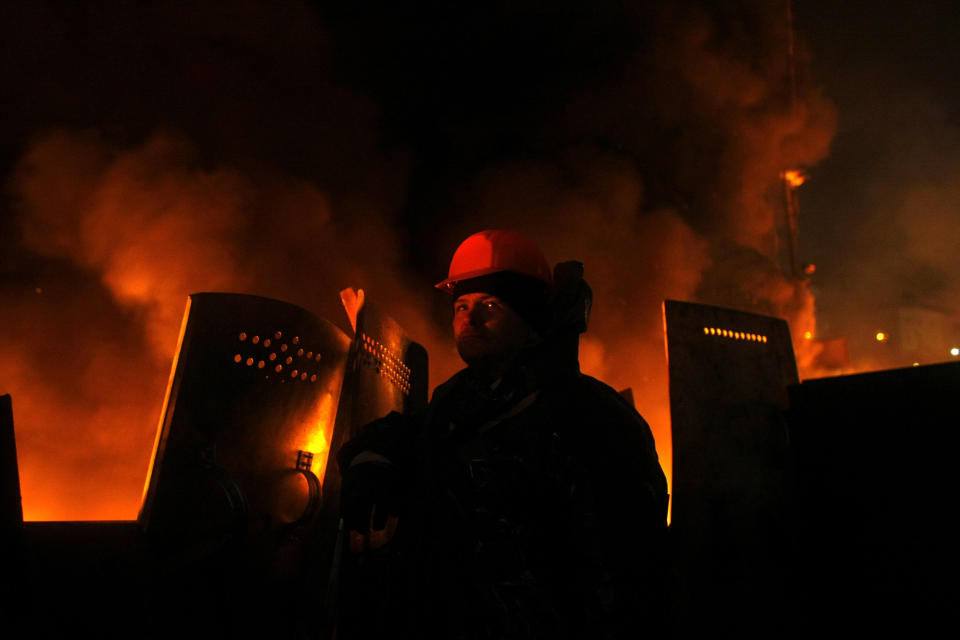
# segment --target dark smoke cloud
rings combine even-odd
[[[32,474],[24,475],[24,494],[27,507],[39,501],[65,518],[91,514],[75,494],[101,495],[104,487],[119,486],[109,508],[132,514],[140,491],[128,478],[143,475],[186,295],[195,291],[241,291],[291,300],[345,325],[336,294],[345,284],[366,287],[380,303],[398,307],[400,253],[384,220],[374,211],[364,211],[361,225],[335,219],[327,197],[315,185],[261,170],[254,176],[233,167],[198,168],[195,151],[187,141],[159,133],[135,148],[115,152],[92,136],[57,132],[36,140],[20,163],[13,178],[24,247],[41,256],[68,261],[86,290],[65,292],[56,286],[65,275],[52,272],[52,288],[43,277],[37,304],[9,308],[9,319],[23,324],[20,340],[4,348],[2,360],[16,366],[3,372],[5,382],[18,401],[18,433],[22,433],[24,469],[34,471],[60,447],[82,455],[65,466],[78,476],[69,495],[52,489],[48,496]],[[51,341],[70,356],[38,360],[29,368],[40,376],[23,376],[24,345]],[[432,335],[415,309],[397,313],[432,346]],[[69,443],[65,442],[64,426],[69,425]]]
[[[11,79],[41,78],[16,99],[18,129],[7,134],[9,210],[17,216],[2,291],[5,324],[19,337],[0,346],[0,385],[14,395],[23,464],[25,505],[29,517],[132,517],[135,512],[185,296],[193,290],[233,290],[289,300],[339,322],[338,289],[360,285],[430,349],[434,385],[459,366],[446,333],[450,301],[430,290],[460,239],[482,227],[514,227],[538,239],[551,260],[581,259],[597,294],[593,327],[583,342],[583,367],[618,387],[634,386],[639,407],[654,427],[665,466],[669,467],[669,437],[660,307],[663,298],[697,299],[785,316],[800,327],[813,326],[813,301],[803,281],[783,276],[773,250],[780,211],[779,171],[819,161],[830,143],[833,110],[808,82],[800,58],[796,102],[792,104],[783,10],[763,3],[724,4],[558,5],[548,11],[511,4],[412,14],[369,3],[363,17],[325,5],[245,2],[201,5],[186,11],[175,3],[97,11],[54,3],[18,10],[11,36],[27,65],[3,70]],[[51,452],[62,451],[67,438],[66,463],[58,474],[43,466]],[[35,359],[29,346],[39,344],[47,357]]]
[[[960,335],[960,265],[957,261],[958,172],[960,168],[960,91],[952,79],[956,65],[955,44],[960,21],[960,9],[955,3],[933,0],[920,3],[886,2],[882,11],[846,3],[811,2],[798,5],[798,18],[811,34],[814,71],[836,101],[840,115],[834,151],[813,173],[800,192],[806,224],[802,236],[804,253],[817,265],[818,309],[824,335],[848,337],[854,368],[860,370],[950,360],[949,347],[958,346]],[[918,327],[899,321],[898,312],[902,309],[924,309],[940,316],[939,326]],[[908,349],[898,350],[904,332],[921,329],[929,348],[910,354]],[[892,334],[890,343],[877,343],[873,335],[880,330]]]
[[[184,7],[179,3],[109,8],[50,3],[7,8],[6,43],[16,47],[18,63],[5,68],[6,86],[24,87],[4,108],[16,126],[4,143],[9,165],[7,210],[17,216],[4,222],[3,323],[15,337],[0,346],[0,387],[14,396],[26,515],[31,518],[98,518],[135,516],[186,294],[202,290],[244,291],[293,301],[346,326],[336,293],[345,285],[367,287],[372,298],[393,308],[399,305],[405,247],[395,217],[406,174],[406,158],[378,145],[375,103],[332,82],[328,40],[313,8],[303,3],[228,3]],[[412,305],[395,314],[434,351],[439,351],[430,325]],[[32,357],[38,345],[48,345],[40,357]]]
[[[584,344],[584,368],[620,387],[635,386],[640,410],[652,420],[664,458],[669,458],[660,302],[666,297],[699,300],[788,318],[797,336],[815,329],[814,300],[803,278],[785,276],[776,243],[784,224],[782,170],[814,165],[828,152],[835,118],[832,106],[808,80],[802,49],[797,56],[795,81],[791,80],[786,6],[752,3],[717,7],[650,3],[635,9],[608,7],[601,17],[566,12],[511,13],[509,27],[483,21],[444,24],[448,31],[431,42],[457,43],[442,61],[432,61],[419,50],[407,55],[425,66],[433,90],[413,97],[383,89],[385,103],[401,105],[390,112],[405,115],[404,126],[443,143],[439,150],[423,144],[409,199],[429,221],[431,234],[449,246],[477,227],[508,226],[523,229],[543,242],[552,260],[580,258],[598,293],[594,326]],[[800,365],[807,369],[815,354],[803,338],[796,340]],[[547,25],[553,37],[531,43],[515,34],[535,34]],[[478,31],[489,42],[478,55],[463,54],[476,45]],[[416,181],[424,173],[446,177],[436,181]],[[490,77],[498,77],[501,91],[489,91]],[[438,120],[427,124],[419,116],[424,109]],[[556,77],[553,70],[565,63],[566,74]],[[510,125],[500,127],[505,112],[510,114]]]

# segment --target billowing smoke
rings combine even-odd
[[[185,13],[161,4],[146,19],[134,9],[122,10],[102,33],[81,9],[53,23],[65,37],[49,44],[60,53],[80,56],[54,75],[53,87],[19,99],[58,116],[24,125],[9,176],[10,207],[16,216],[14,275],[1,291],[9,340],[0,345],[0,391],[13,393],[27,518],[119,518],[135,516],[186,294],[198,290],[231,290],[290,300],[336,322],[342,317],[336,294],[344,286],[362,286],[430,350],[432,385],[441,382],[459,366],[447,336],[448,300],[430,290],[460,239],[481,228],[513,227],[539,240],[551,261],[580,259],[596,294],[592,328],[582,341],[582,368],[618,388],[633,387],[638,407],[654,428],[664,465],[670,470],[669,421],[660,305],[664,298],[701,301],[786,317],[798,332],[814,326],[813,300],[803,279],[783,275],[779,241],[783,223],[781,170],[814,164],[827,153],[834,118],[829,104],[810,87],[802,55],[792,83],[784,13],[761,2],[725,8],[598,5],[589,11],[489,11],[487,7],[412,19],[379,6],[376,22],[297,3],[270,5],[251,2]],[[129,53],[109,67],[98,54],[105,50]]]
[[[186,296],[193,291],[241,291],[294,301],[345,325],[336,292],[346,284],[368,288],[379,303],[399,308],[399,316],[432,346],[435,340],[413,305],[398,306],[399,254],[385,222],[368,210],[359,225],[337,223],[325,196],[315,185],[261,171],[254,177],[232,167],[205,169],[197,165],[195,152],[187,141],[159,133],[135,148],[114,152],[90,135],[55,132],[35,141],[22,160],[12,181],[19,205],[24,246],[37,254],[63,260],[81,271],[86,291],[65,291],[40,280],[34,303],[12,311],[10,319],[24,324],[19,340],[5,345],[2,360],[16,368],[4,371],[7,387],[16,400],[27,517],[102,517],[135,514],[145,469]],[[29,355],[39,344],[50,350],[55,343],[57,355],[37,358]],[[101,502],[107,488],[111,499]]]
[[[513,227],[538,239],[551,262],[577,258],[585,264],[585,275],[594,291],[595,302],[589,331],[581,340],[581,368],[619,389],[632,387],[639,408],[654,428],[663,465],[669,473],[670,461],[669,417],[661,303],[666,298],[691,300],[704,272],[710,266],[709,241],[695,232],[675,211],[664,209],[649,211],[645,208],[642,178],[635,164],[626,158],[594,151],[579,151],[551,163],[531,163],[503,167],[478,177],[475,186],[476,209],[456,235],[463,235],[470,224],[493,227]]]
[[[827,155],[836,120],[832,106],[806,79],[803,53],[794,60],[797,77],[792,81],[788,51],[789,23],[782,9],[761,4],[728,14],[699,7],[656,9],[643,16],[652,35],[644,48],[631,52],[607,79],[573,90],[564,108],[539,131],[541,145],[550,151],[502,161],[480,171],[452,201],[462,218],[450,240],[478,227],[501,226],[518,228],[541,240],[551,260],[581,259],[597,296],[593,324],[582,344],[582,368],[619,388],[632,387],[638,407],[653,427],[663,465],[670,476],[671,462],[668,404],[660,303],[666,298],[697,301],[786,318],[792,327],[801,375],[813,374],[816,352],[802,334],[815,331],[814,299],[803,276],[790,274],[783,240],[786,217],[781,171],[811,166]]]

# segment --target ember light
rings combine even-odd
[[[303,367],[310,366],[321,360],[321,353],[312,351],[306,352],[303,347],[297,348],[295,356],[287,343],[279,344],[279,350],[283,355],[290,350],[290,355],[283,356],[273,350],[264,356],[261,352],[252,357],[246,357],[240,353],[234,354],[233,361],[239,364],[245,364],[252,367],[255,362],[258,369],[265,369],[269,363],[274,363],[279,357],[281,361],[273,365],[273,371],[278,374],[284,371],[285,365],[294,365],[296,360],[305,357],[306,361],[291,370],[289,377],[296,380],[316,382],[319,376],[312,371],[306,371]],[[280,340],[283,336],[282,331],[275,331],[272,338],[265,338],[255,335],[248,342],[258,346],[257,350],[270,347],[275,340]],[[247,342],[248,336],[247,332],[241,332],[238,337],[240,342]],[[290,342],[298,346],[301,342],[300,336],[294,336]]]
[[[878,342],[885,342],[887,341],[889,337],[886,333],[881,331],[877,333],[875,337]]]
[[[804,338],[807,340],[811,340],[813,337],[813,333],[809,331],[806,331],[804,334]]]
[[[758,334],[731,330],[713,327],[703,327],[704,335],[718,336],[722,337],[749,341],[766,343],[768,340],[767,336]]]
[[[398,388],[406,395],[410,394],[411,370],[403,361],[401,355],[395,352],[366,334],[360,332],[360,345],[362,349],[359,360],[360,364],[374,369]]]
[[[960,356],[960,348],[954,347],[950,349],[950,354],[955,357]]]
[[[801,170],[789,170],[782,173],[783,178],[792,188],[796,188],[805,183],[806,176]]]

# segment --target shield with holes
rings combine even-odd
[[[787,586],[784,581],[789,550],[786,515],[789,462],[789,444],[783,412],[787,407],[787,387],[799,379],[789,329],[785,320],[715,307],[667,300],[664,304],[673,446],[673,482],[672,533],[678,574],[686,586],[677,597],[677,637],[691,637],[710,632],[718,623],[750,637],[786,618]]]
[[[427,353],[423,347],[409,338],[398,323],[374,304],[364,300],[363,291],[347,289],[340,293],[355,331],[348,358],[333,444],[334,451],[356,434],[363,426],[392,412],[413,413],[426,407],[428,390]],[[374,627],[366,628],[367,623],[379,624],[390,609],[388,583],[401,579],[395,572],[394,558],[391,554],[376,553],[356,555],[342,553],[344,531],[339,534],[340,543],[328,550],[319,565],[329,567],[326,598],[328,619],[339,618],[338,635],[345,637],[368,637]],[[323,483],[329,500],[324,508],[337,513],[340,479],[334,465],[330,465]],[[384,544],[390,535],[384,530],[371,532],[371,542],[377,537]]]
[[[338,427],[335,435],[334,450],[353,436],[363,426],[394,411],[401,413],[413,413],[426,407],[428,391],[428,360],[426,350],[419,344],[411,340],[399,324],[376,305],[364,300],[362,289],[358,292],[348,289],[340,293],[355,331],[346,369],[343,395],[338,412]]]
[[[255,296],[218,293],[200,293],[189,296],[139,519],[146,534],[165,543],[208,547],[237,533],[255,532],[269,539],[311,520],[321,506],[321,484],[333,434],[350,338],[335,326],[294,305]]]

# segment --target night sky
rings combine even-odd
[[[802,333],[849,338],[854,365],[876,363],[870,339],[898,305],[930,306],[956,319],[960,271],[958,96],[954,45],[960,10],[948,2],[866,3],[794,2],[796,52],[791,75],[787,2],[610,2],[439,3],[440,8],[389,2],[9,3],[0,10],[2,80],[0,251],[0,392],[13,394],[28,517],[134,517],[185,297],[198,290],[235,290],[292,301],[345,326],[336,293],[345,286],[362,286],[430,350],[432,387],[459,367],[447,334],[449,300],[433,291],[458,241],[479,228],[514,227],[538,239],[550,260],[581,259],[596,293],[595,319],[582,347],[583,369],[619,388],[631,386],[670,471],[660,303],[665,297],[703,302],[785,317],[794,331],[802,375],[821,375]],[[810,177],[800,189],[800,260],[818,265],[810,280],[783,273],[781,170],[803,168]],[[34,472],[55,458],[72,476]]]
[[[960,63],[960,7],[951,2],[840,2],[797,3],[797,25],[812,54],[811,72],[838,109],[837,131],[829,155],[810,171],[811,179],[801,190],[801,246],[805,259],[819,266],[815,279],[820,334],[850,337],[852,356],[868,356],[875,345],[869,345],[876,330],[890,331],[883,311],[901,305],[919,305],[942,310],[956,322],[960,309],[960,263],[956,249],[960,243],[960,86],[955,80]]]

